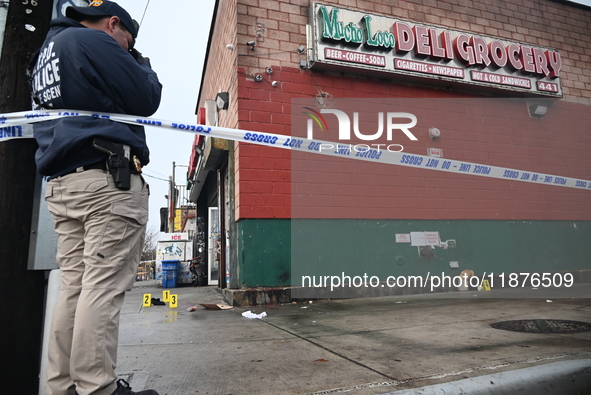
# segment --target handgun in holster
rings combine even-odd
[[[114,142],[96,137],[93,142],[93,147],[108,154],[107,165],[108,169],[112,176],[117,187],[122,190],[130,190],[130,184],[131,175],[130,166],[130,146],[123,144]]]

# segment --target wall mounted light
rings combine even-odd
[[[531,117],[538,118],[542,118],[547,113],[548,107],[544,105],[538,104],[533,104],[529,105],[529,112]]]
[[[216,95],[216,105],[219,111],[220,110],[227,110],[227,109],[229,105],[229,93],[227,92],[221,92]]]

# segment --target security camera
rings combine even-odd
[[[437,139],[441,136],[441,132],[438,128],[432,127],[434,128],[429,128],[429,137],[432,139]]]
[[[254,81],[259,82],[261,82],[263,79],[262,75],[258,74],[254,76]]]
[[[278,82],[276,81],[272,81],[271,84],[273,87],[277,87],[278,86]]]
[[[245,44],[248,46],[250,46],[252,51],[254,51],[256,43],[255,41],[249,41]]]
[[[266,73],[270,75],[271,74],[273,73],[273,69],[271,67],[267,67],[269,68],[266,68]]]

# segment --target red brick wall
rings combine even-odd
[[[220,1],[218,6],[217,19],[214,23],[214,28],[208,55],[207,63],[202,83],[202,89],[199,103],[199,107],[203,107],[206,100],[215,100],[217,92],[229,92],[230,102],[229,108],[234,109],[238,107],[237,88],[238,75],[236,73],[237,51],[225,48],[229,44],[236,46],[237,24],[236,20],[237,16],[236,5],[236,1]],[[221,111],[217,113],[219,118],[218,122],[220,126],[232,128],[236,128],[238,124],[238,113],[235,111]],[[197,39],[207,39],[203,37]]]
[[[457,115],[439,120],[446,125],[442,138],[435,142],[421,135],[418,142],[405,144],[405,152],[425,155],[427,147],[443,148],[444,157],[591,180],[590,139],[588,108],[591,103],[591,32],[591,12],[548,0],[507,2],[423,1],[376,1],[342,0],[324,2],[371,12],[553,48],[559,50],[563,59],[562,80],[564,98],[552,106],[543,123],[528,117],[524,105],[517,109],[500,106],[493,114],[506,119],[501,130],[458,123]],[[236,218],[291,218],[293,202],[298,216],[328,218],[354,217],[367,218],[454,219],[524,219],[591,220],[590,192],[551,186],[546,186],[392,166],[377,168],[387,176],[371,180],[374,186],[379,182],[382,188],[369,188],[362,194],[343,193],[339,198],[325,181],[339,179],[352,188],[365,181],[357,163],[341,163],[327,176],[327,163],[315,157],[309,160],[322,166],[317,181],[295,187],[309,188],[309,205],[301,194],[293,201],[290,151],[239,143],[235,147],[235,180]],[[424,86],[413,86],[353,74],[299,69],[298,64],[305,56],[297,53],[297,48],[306,42],[305,30],[310,2],[301,0],[237,0],[237,74],[232,81],[236,81],[237,128],[291,135],[291,100],[297,98],[314,98],[321,90],[336,98],[385,97],[462,97],[460,93],[448,92]],[[541,123],[539,133],[523,132],[520,121],[533,130],[531,122]],[[249,75],[261,74],[267,81],[255,82]],[[248,41],[256,41],[255,51],[243,44]],[[265,71],[269,66],[274,70],[270,76]],[[275,89],[269,82],[275,80],[279,85]],[[514,121],[510,113],[517,110]],[[345,175],[339,169],[349,169]]]

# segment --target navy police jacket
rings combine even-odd
[[[77,22],[67,18],[59,18],[52,21],[51,28],[41,49],[32,73],[33,109],[62,109],[149,116],[155,113],[160,103],[162,87],[155,72],[147,65],[140,64],[110,36],[102,31],[85,27]],[[81,116],[64,118],[34,124],[34,134],[39,146],[35,156],[37,167],[41,174],[53,178],[70,172],[78,167],[88,165],[104,159],[106,154],[92,147],[93,138],[98,136],[112,141],[127,144],[144,165],[150,162],[144,127],[115,122],[108,119]]]

